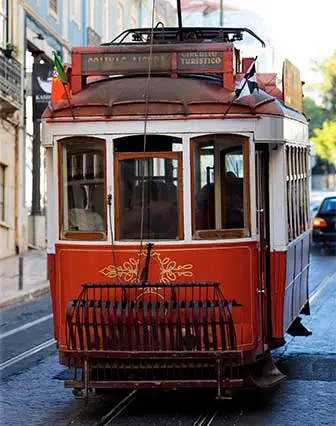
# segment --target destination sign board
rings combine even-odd
[[[218,70],[223,68],[223,52],[217,51],[199,51],[193,52],[187,51],[189,52],[180,52],[177,54],[178,60],[178,70]]]
[[[149,65],[149,53],[91,53],[82,55],[82,71],[95,73],[104,72],[121,72],[148,71]],[[170,70],[171,64],[171,53],[152,53],[151,58],[151,70],[154,72]]]
[[[87,73],[104,73],[142,72],[147,72],[149,68],[149,53],[108,53],[86,53],[82,54],[82,72]],[[177,52],[177,71],[183,72],[186,71],[219,71],[223,69],[223,52],[219,51],[187,51],[185,52]],[[172,52],[153,52],[151,56],[151,72],[168,72],[172,71]]]

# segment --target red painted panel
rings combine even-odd
[[[220,282],[223,296],[228,300],[233,299],[242,304],[242,308],[233,308],[233,316],[236,327],[236,337],[239,348],[248,350],[256,348],[257,335],[259,328],[257,307],[257,251],[255,243],[234,243],[236,244],[206,245],[194,245],[156,246],[152,249],[149,276],[149,282],[200,282],[205,281]],[[116,259],[116,266],[114,263],[111,248],[106,246],[58,245],[56,251],[57,296],[53,302],[58,311],[57,322],[60,328],[60,346],[65,348],[66,342],[65,324],[66,308],[70,300],[77,298],[81,290],[81,284],[88,282],[114,282],[118,281],[116,269],[122,282],[135,282],[138,274],[139,248],[135,246],[118,246],[114,248]],[[141,259],[141,270],[145,259],[145,248],[143,248]]]

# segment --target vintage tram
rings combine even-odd
[[[286,332],[296,335],[310,334],[301,323],[300,314],[309,314],[308,281],[310,239],[308,208],[308,141],[307,122],[299,107],[289,104],[296,98],[299,106],[302,89],[295,67],[289,67],[283,76],[283,91],[278,88],[275,73],[257,74],[258,92],[237,99],[234,85],[243,78],[254,58],[241,58],[234,41],[240,40],[247,29],[157,27],[127,30],[114,42],[97,47],[73,48],[71,69],[67,70],[71,95],[45,111],[43,118],[43,144],[46,150],[48,189],[48,262],[54,320],[54,330],[61,363],[69,367],[69,376],[64,385],[73,389],[214,387],[220,392],[233,388],[270,387],[285,378],[272,362],[271,350],[284,345]],[[285,92],[291,90],[294,96],[286,100]]]

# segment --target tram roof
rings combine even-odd
[[[90,83],[82,90],[72,95],[71,108],[68,99],[64,99],[55,104],[53,110],[47,107],[42,118],[71,118],[73,113],[77,118],[94,117],[98,119],[125,116],[144,116],[147,112],[148,116],[181,116],[224,114],[228,106],[232,102],[228,115],[242,114],[247,115],[258,115],[263,114],[290,117],[297,120],[305,121],[304,115],[291,108],[287,107],[281,100],[262,89],[257,93],[250,96],[246,96],[238,100],[234,99],[234,92],[222,87],[215,76],[194,75],[184,75],[177,78],[154,76],[149,79],[144,76],[119,77],[107,78]],[[259,80],[259,86],[263,88],[263,82]],[[146,108],[147,91],[148,93],[148,104]]]
[[[72,65],[67,71],[72,100],[64,99],[45,111],[43,118],[72,117],[70,116],[108,118],[122,116],[170,116],[180,115],[184,116],[222,114],[229,109],[229,114],[270,114],[304,120],[304,116],[298,111],[302,111],[302,86],[299,70],[288,61],[284,63],[282,82],[282,90],[278,89],[276,73],[256,74],[260,91],[256,94],[238,99],[234,99],[235,83],[243,78],[255,58],[242,58],[234,43],[243,39],[246,34],[253,37],[264,46],[264,42],[248,28],[178,28],[158,26],[154,28],[141,28],[125,30],[111,42],[100,46],[82,47],[74,47],[72,51]]]

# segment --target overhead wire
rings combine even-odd
[[[151,77],[151,65],[153,52],[154,38],[154,32],[155,10],[156,0],[153,0],[152,7],[151,22],[150,45],[148,61],[148,70],[144,96],[145,96],[144,126],[143,152],[146,153],[147,137],[148,110],[149,101],[149,97]],[[138,266],[137,271],[136,282],[139,282],[140,278],[141,259],[143,252],[143,243],[144,221],[145,199],[145,170],[143,162],[142,173],[141,202],[140,232],[140,241],[138,259]],[[149,184],[147,193],[149,194]],[[144,157],[142,161],[146,161]]]
[[[112,218],[112,194],[109,194],[107,198],[108,205],[109,225],[110,234],[111,238],[112,258],[113,265],[115,274],[118,282],[122,284],[122,280],[119,274],[119,272],[116,259],[115,242],[113,229]]]

